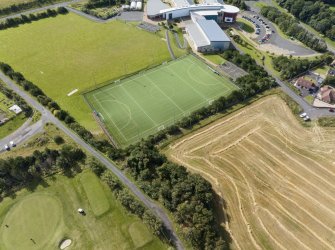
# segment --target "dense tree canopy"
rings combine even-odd
[[[335,11],[331,10],[328,4],[335,4],[334,0],[315,1],[299,0],[276,0],[280,5],[286,9],[296,17],[300,20],[308,24],[321,33],[325,35],[331,39],[335,41]]]
[[[19,156],[12,158],[4,159],[6,160],[0,159],[0,199],[20,187],[36,179],[40,179],[44,176],[53,173],[54,171],[63,170],[70,174],[74,170],[78,163],[85,159],[85,154],[81,149],[70,146],[65,146],[58,150],[52,150],[47,148],[43,151],[35,151],[31,156],[23,157]]]
[[[284,56],[280,56],[273,59],[273,64],[275,69],[281,73],[281,78],[285,79],[289,79],[293,78],[302,73],[307,71],[312,68],[323,63],[327,64],[331,62],[332,60],[332,56],[326,54],[315,60],[301,59],[297,59],[289,58]]]
[[[271,21],[277,24],[282,31],[287,35],[295,38],[309,47],[315,50],[320,52],[324,52],[327,50],[327,46],[324,40],[321,39],[306,30],[300,26],[298,21],[294,18],[289,15],[278,10],[277,8],[269,6],[261,8],[261,14],[267,18]]]

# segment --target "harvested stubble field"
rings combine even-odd
[[[200,174],[211,182],[214,188],[222,199],[222,204],[226,204],[227,219],[225,225],[231,234],[233,249],[335,249],[335,152],[335,129],[324,129],[315,125],[310,128],[303,127],[292,114],[286,104],[278,96],[271,96],[263,99],[251,105],[181,139],[170,145],[166,152],[170,159],[187,167],[191,170]]]

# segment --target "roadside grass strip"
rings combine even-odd
[[[143,71],[133,76],[88,93],[85,96],[92,108],[96,111],[110,133],[120,146],[126,146],[155,133],[164,128],[173,124],[197,109],[208,105],[214,100],[221,96],[225,96],[238,88],[227,79],[218,75],[206,64],[191,55],[181,58],[146,71]]]

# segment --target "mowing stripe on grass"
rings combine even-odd
[[[102,186],[98,178],[92,173],[88,172],[89,173],[85,173],[81,176],[80,181],[84,189],[90,205],[93,212],[96,216],[99,216],[103,214],[109,210],[110,206],[110,204],[106,196]]]

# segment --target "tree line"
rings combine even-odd
[[[118,201],[131,213],[136,215],[140,217],[145,224],[150,228],[154,235],[158,236],[161,240],[170,242],[168,240],[170,232],[166,229],[163,223],[147,208],[131,194],[113,174],[102,165],[96,161],[92,161],[90,167],[95,174],[103,181],[107,184]]]
[[[129,4],[130,1],[128,0],[89,0],[85,5],[86,8],[89,9],[99,8],[104,7],[108,7],[112,6],[119,5],[127,3]]]
[[[309,32],[300,26],[298,21],[294,18],[288,14],[282,12],[275,7],[270,6],[266,6],[261,8],[261,14],[268,19],[278,25],[281,30],[287,35],[295,38],[310,48],[319,52],[327,52],[327,45],[324,40],[319,38],[313,34]]]
[[[229,4],[239,7],[240,9],[247,10],[248,8],[246,4],[245,5],[245,0],[227,0],[223,2],[227,3],[225,4]]]
[[[335,11],[330,9],[330,6],[327,4],[335,4],[335,0],[321,1],[294,0],[276,0],[280,6],[286,9],[297,18],[303,22],[313,27],[314,29],[335,41]]]
[[[91,145],[99,150],[104,153],[109,152],[109,154],[113,154],[114,149],[116,152],[117,150],[113,148],[107,140],[99,140],[95,139],[91,132],[86,129],[77,122],[75,120],[68,112],[60,108],[60,106],[53,100],[47,96],[45,94],[40,88],[28,80],[19,72],[14,71],[11,66],[5,63],[0,62],[0,69],[3,73],[9,77],[22,87],[33,96],[44,106],[48,108],[57,118],[65,123],[74,131],[84,140]]]
[[[1,92],[9,99],[14,101],[14,103],[18,105],[22,110],[22,111],[26,117],[31,117],[33,113],[33,109],[25,102],[25,100],[20,97],[20,96],[10,89],[6,88],[4,84],[0,83],[0,92]]]
[[[249,75],[239,78],[234,82],[241,88],[234,91],[228,96],[217,99],[210,105],[196,111],[176,124],[171,126],[135,145],[132,145],[125,149],[115,149],[106,141],[98,141],[94,139],[92,134],[76,122],[73,117],[59,107],[58,104],[45,95],[42,90],[32,83],[26,80],[21,73],[15,71],[8,65],[0,62],[0,69],[7,75],[35,97],[43,105],[49,108],[57,118],[65,122],[86,141],[101,151],[106,153],[111,159],[116,160],[134,177],[142,190],[152,198],[162,203],[174,216],[177,222],[181,227],[183,236],[188,239],[195,249],[226,249],[228,245],[219,233],[219,227],[215,219],[216,215],[214,208],[214,192],[209,182],[198,175],[189,173],[184,167],[171,163],[157,150],[156,145],[170,135],[181,133],[183,129],[189,129],[207,117],[224,111],[228,108],[274,86],[276,82],[248,55],[241,55],[236,51],[229,50],[223,53],[223,57],[232,61],[247,71]],[[141,212],[137,212],[137,205],[122,196],[122,203],[141,216]],[[161,228],[150,215],[144,217],[153,223],[152,228]]]
[[[329,54],[325,54],[313,60],[303,59],[296,59],[289,57],[284,56],[274,57],[272,61],[275,70],[279,71],[280,73],[281,78],[285,80],[291,79],[311,69],[316,66],[320,65],[323,63],[327,64],[331,63],[333,59],[331,55]]]
[[[214,192],[210,183],[199,175],[190,173],[183,167],[168,161],[158,150],[156,146],[170,135],[180,134],[185,129],[190,129],[202,120],[210,116],[224,111],[233,105],[243,101],[252,96],[265,90],[275,86],[275,81],[248,55],[240,55],[238,51],[228,50],[222,54],[224,58],[233,62],[248,72],[248,75],[237,79],[235,83],[241,88],[233,92],[228,97],[221,97],[208,106],[197,110],[174,125],[170,126],[154,135],[150,136],[145,140],[135,145],[132,145],[123,150],[119,149],[116,154],[108,156],[115,160],[119,160],[119,164],[123,164],[123,168],[135,179],[139,187],[151,198],[157,200],[167,208],[174,215],[175,221],[181,226],[183,236],[189,241],[194,249],[228,249],[227,239],[223,239],[220,235],[219,230],[220,230],[216,220],[216,212],[214,208]]]
[[[59,1],[47,0],[32,0],[34,1],[29,1],[25,2],[12,4],[9,6],[4,8],[0,8],[0,16],[3,16],[11,14],[20,12],[34,8],[43,6],[47,4],[52,4]]]
[[[54,150],[46,148],[44,151],[36,151],[30,156],[23,157],[21,156],[13,157],[5,159],[0,159],[0,199],[9,195],[25,185],[30,184],[35,180],[40,180],[45,176],[53,173],[57,171],[62,171],[67,173],[71,173],[75,171],[78,164],[84,160],[86,156],[84,152],[81,149],[70,146],[64,146],[59,150]]]
[[[22,15],[18,17],[8,18],[4,21],[0,23],[0,30],[8,29],[9,28],[16,27],[22,24],[28,23],[42,19],[50,17],[54,17],[58,15],[59,14],[67,14],[68,12],[67,8],[62,7],[58,7],[56,10],[52,9],[47,9],[47,10],[43,12],[39,12],[34,14],[32,13],[28,15]]]
[[[228,245],[219,233],[219,226],[216,220],[216,213],[214,209],[214,192],[210,183],[199,175],[190,173],[182,166],[177,165],[168,161],[165,156],[160,153],[150,137],[148,140],[139,142],[138,144],[131,146],[125,150],[124,168],[136,181],[139,187],[151,198],[158,201],[173,214],[175,222],[179,224],[182,236],[191,244],[194,249],[227,249]]]

